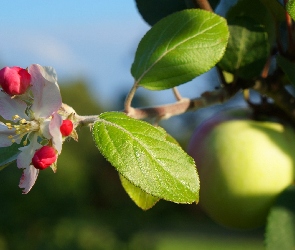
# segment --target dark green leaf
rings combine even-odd
[[[229,10],[226,16],[229,23],[232,23],[232,19],[234,21],[235,18],[240,17],[247,17],[253,19],[256,23],[257,24],[263,25],[268,35],[268,38],[270,46],[275,42],[276,34],[276,26],[275,21],[271,12],[260,0],[241,0]]]
[[[295,249],[295,186],[293,185],[286,189],[278,198],[276,204],[272,208],[268,217],[268,221],[266,229],[266,250],[288,250]]]
[[[129,196],[134,202],[137,206],[144,210],[147,210],[154,206],[160,199],[157,197],[155,197],[145,192],[138,187],[137,187],[134,185],[121,175],[120,174],[120,178],[122,185]]]
[[[138,10],[145,21],[152,26],[160,20],[165,17],[175,12],[183,10],[188,8],[187,7],[186,2],[183,0],[150,0],[148,1],[144,0],[136,0],[136,3]]]
[[[5,167],[11,163],[16,160],[17,157],[20,152],[18,149],[20,147],[19,145],[15,143],[8,147],[4,147],[0,148],[0,170],[4,169]]]
[[[294,63],[290,61],[284,57],[279,55],[277,58],[276,57],[277,63],[284,72],[286,75],[289,81],[294,85],[295,85],[295,63]]]
[[[193,10],[186,10],[172,14],[160,21],[149,30],[139,44],[131,70],[131,72],[137,84],[151,90],[159,90],[171,88],[189,81],[211,69],[221,58],[225,50],[228,38],[228,31],[225,19],[212,13],[198,9]]]
[[[123,176],[133,184],[149,194],[160,198],[178,203],[190,203],[198,201],[199,185],[199,179],[196,170],[195,164],[193,159],[183,151],[181,147],[167,140],[167,134],[162,128],[153,126],[149,123],[131,118],[122,113],[116,112],[108,112],[100,115],[98,120],[93,127],[93,137],[96,144],[100,151],[107,159],[118,171]]]
[[[278,0],[261,0],[261,1],[269,10],[272,14],[273,18],[278,22],[281,22],[285,20],[285,12],[284,7],[280,4]]]
[[[195,7],[192,0],[140,0],[136,0],[137,9],[145,21],[152,26],[163,18],[173,13],[186,9],[193,8]],[[210,0],[210,2],[211,6],[214,10],[215,8],[219,2],[219,0]]]
[[[239,76],[245,79],[249,79],[260,75],[269,54],[269,47],[268,38],[267,34],[262,26],[258,24],[252,19],[245,17],[238,17],[233,19],[231,24],[229,26],[230,36],[227,48],[224,56],[219,64],[222,69],[229,72]]]

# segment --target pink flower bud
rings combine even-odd
[[[63,120],[62,125],[60,127],[61,134],[64,136],[68,136],[72,133],[73,129],[73,124],[71,120]]]
[[[30,85],[31,80],[31,76],[28,72],[28,71],[22,68],[18,67],[4,67],[4,68],[0,70],[0,84],[3,89],[7,94],[11,96],[24,94]]]
[[[53,147],[47,146],[43,146],[43,147],[36,151],[32,159],[32,163],[35,168],[38,169],[42,170],[47,168],[54,163],[57,159],[57,155],[56,151]]]

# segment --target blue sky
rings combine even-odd
[[[60,80],[78,77],[84,77],[88,82],[93,94],[108,103],[117,98],[116,94],[123,90],[127,91],[132,85],[133,81],[130,70],[136,48],[141,38],[150,27],[143,21],[136,8],[135,0],[113,1],[104,1],[100,0],[84,1],[41,0],[16,0],[14,1],[2,1],[0,12],[0,65],[5,66],[16,66],[26,67],[32,63],[36,63],[46,66],[51,66],[55,68]],[[153,91],[152,95],[162,103],[168,101],[167,96]],[[195,92],[191,90],[191,85],[186,85],[187,92],[195,97],[200,92],[204,91],[203,88]]]
[[[117,86],[121,89],[122,85],[128,86],[132,84],[132,78],[130,74],[130,67],[137,44],[142,36],[149,28],[139,15],[133,0],[117,1],[89,1],[31,0],[5,1],[1,2],[0,19],[0,31],[1,35],[0,44],[0,62],[2,66],[7,65],[11,66],[15,65],[26,67],[33,63],[50,66],[55,68],[60,79],[81,76],[87,79],[93,91],[104,97],[111,92],[110,86]]]

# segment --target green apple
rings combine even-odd
[[[251,111],[246,109],[222,112],[202,123],[196,130],[190,142],[188,152],[195,159],[200,179],[200,204],[203,209],[212,219],[218,223],[231,228],[249,229],[261,226],[266,222],[266,218],[270,208],[278,195],[280,193],[293,182],[294,178],[295,150],[295,133],[292,127],[288,125],[273,121],[257,121],[252,119]]]

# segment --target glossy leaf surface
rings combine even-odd
[[[224,56],[219,64],[222,69],[229,72],[239,76],[245,79],[250,79],[260,75],[269,54],[269,48],[268,37],[264,27],[257,23],[252,19],[245,17],[238,17],[233,19],[231,24],[229,26],[230,33],[230,37],[226,51]]]
[[[199,180],[194,161],[181,147],[167,140],[167,134],[162,128],[153,126],[149,123],[131,118],[123,113],[117,112],[108,112],[100,115],[98,120],[93,127],[93,137],[97,147],[106,158],[118,171],[123,176],[133,184],[149,194],[166,200],[178,203],[190,203],[198,201],[199,185]]]
[[[160,21],[151,28],[143,38],[139,44],[131,70],[133,76],[137,85],[144,87],[151,90],[159,90],[168,89],[179,85],[189,81],[198,76],[206,72],[216,65],[223,55],[227,44],[228,36],[228,31],[225,19],[215,14],[198,9],[186,10],[172,14]]]

